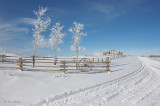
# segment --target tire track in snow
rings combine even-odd
[[[140,86],[147,81],[144,80],[149,80],[151,75],[150,74],[145,72],[141,70],[141,74],[140,72],[138,76],[137,75],[138,79],[137,77],[136,80],[134,75],[132,78],[127,79],[119,84],[118,86],[114,87],[115,88],[113,92],[112,91],[112,95],[108,96],[110,95],[102,95],[101,98],[100,98],[91,104],[96,106],[98,105],[102,105],[106,104],[104,105],[108,104],[113,106],[114,105],[116,106],[122,104],[119,102],[124,101],[125,101],[125,97],[124,96],[136,90],[138,86]],[[145,76],[142,75],[145,74]],[[125,104],[121,105],[124,106],[124,105]],[[122,98],[119,98],[120,97]]]
[[[135,71],[129,74],[117,79],[110,81],[100,84],[86,88],[73,91],[59,95],[52,97],[51,97],[40,102],[35,104],[36,105],[53,106],[54,105],[77,105],[81,104],[86,101],[89,102],[89,101],[93,103],[92,98],[97,97],[99,97],[103,94],[99,93],[102,92],[102,93],[108,89],[110,89],[112,87],[118,86],[119,83],[128,79],[129,79],[139,73],[144,69],[144,65],[142,63],[138,70]],[[105,92],[105,95],[109,95],[110,98],[114,97],[115,94],[115,96],[118,94],[114,93],[116,94],[113,93],[109,94],[109,92]],[[76,98],[85,98],[81,100],[76,100]],[[96,97],[95,95],[96,93]]]
[[[122,95],[117,99],[116,99],[111,103],[109,104],[113,106],[115,105],[116,106],[116,105],[123,106],[128,106],[133,105],[131,106],[137,105],[139,104],[156,90],[160,85],[160,70],[158,68],[154,68],[157,67],[153,64],[150,63],[154,63],[151,61],[149,64],[144,57],[144,60],[142,57],[140,60],[145,63],[147,71],[149,72],[149,77],[148,75],[147,79],[143,79],[144,83],[141,83],[140,86],[138,85],[132,87],[136,87],[138,89],[134,89],[132,92],[128,92],[128,93],[124,95],[122,92]],[[121,101],[116,103],[114,101]],[[157,64],[159,64],[160,65],[159,61]],[[153,65],[155,66],[153,67],[152,65]]]
[[[160,66],[160,62],[145,58],[141,58],[144,63],[145,63],[149,70],[151,70],[151,71],[153,74],[154,75],[150,81],[150,83],[149,81],[145,89],[143,90],[145,93],[142,92],[141,95],[139,92],[139,96],[140,94],[141,96],[137,101],[135,105],[139,104],[143,100],[148,97],[150,96],[148,95],[151,95],[157,88],[158,90],[158,88],[160,85],[160,70],[158,66]],[[160,91],[159,92],[160,94]]]

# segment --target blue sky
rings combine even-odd
[[[64,38],[64,44],[60,45],[61,52],[60,50],[57,55],[62,56],[75,55],[75,53],[69,49],[73,43],[72,34],[67,30],[73,26],[73,21],[79,22],[84,24],[84,32],[88,33],[83,39],[80,45],[86,47],[86,51],[79,53],[82,55],[91,55],[97,52],[102,52],[105,50],[115,49],[124,51],[125,54],[140,55],[160,54],[160,1],[158,0],[0,0],[0,47],[5,48],[7,52],[13,52],[28,55],[32,55],[33,49],[33,42],[32,44],[33,36],[32,36],[34,27],[32,24],[33,20],[37,17],[33,14],[33,10],[38,10],[38,5],[49,8],[46,15],[51,18],[52,22],[47,31],[43,33],[46,39],[49,39],[50,29],[55,23],[59,21],[64,27],[63,32],[67,34]],[[53,55],[54,52],[48,47],[44,48],[37,48],[36,55]]]

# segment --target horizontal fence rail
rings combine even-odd
[[[78,61],[78,65],[76,65],[77,63],[76,58],[71,58],[65,57],[67,58],[62,58],[44,57],[20,57],[19,59],[19,57],[0,55],[0,68],[11,68],[18,69],[22,71],[32,70],[43,71],[62,71],[64,73],[69,70],[81,70],[82,72],[95,71],[104,71],[108,72],[109,70],[109,57],[105,58],[79,58]]]
[[[160,58],[160,55],[152,55],[148,56],[151,57]]]

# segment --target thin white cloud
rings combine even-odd
[[[32,51],[33,53],[32,49],[28,48],[19,49],[19,48],[5,47],[0,47],[0,54],[9,54],[7,53],[11,54],[15,54],[21,56],[27,56],[25,55],[29,56],[32,55]]]
[[[15,21],[22,24],[24,24],[33,25],[35,20],[36,19],[28,18],[19,18]]]
[[[126,12],[125,10],[119,10],[118,7],[115,6],[110,4],[102,4],[98,3],[100,4],[93,4],[95,5],[91,8],[93,9],[100,12],[104,14],[107,19],[112,19],[120,16]]]
[[[15,32],[13,33],[17,32],[21,32],[28,33],[28,29],[26,28],[19,27],[13,24],[0,24],[0,31],[5,32]]]
[[[54,23],[58,21],[63,18],[65,18],[66,15],[68,15],[69,11],[66,10],[61,8],[54,7],[50,7],[48,8],[49,10],[47,12],[48,15],[49,13],[49,17],[52,19],[52,23]]]
[[[124,0],[120,1],[118,0],[106,1],[102,0],[101,2],[97,1],[99,2],[95,1],[91,1],[86,3],[89,7],[90,10],[99,12],[105,15],[106,19],[110,19],[108,20],[113,19],[119,17],[123,15],[131,10],[136,6],[143,2],[143,0],[136,0],[132,1]]]
[[[16,38],[17,37],[21,37],[19,36],[23,37],[20,35],[24,35],[28,33],[29,31],[29,29],[24,27],[19,26],[20,23],[15,23],[14,19],[13,21],[7,22],[5,22],[1,21],[0,24],[0,43],[2,43],[3,41],[3,43]]]

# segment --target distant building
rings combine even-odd
[[[103,52],[103,54],[104,56],[109,55],[123,55],[123,52],[121,51],[117,51],[113,49],[112,50],[106,51]]]

